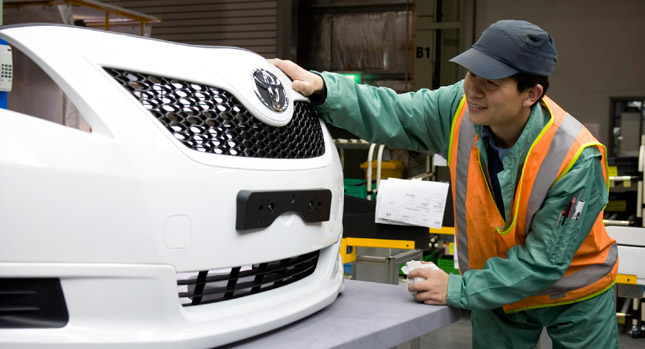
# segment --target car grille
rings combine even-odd
[[[225,155],[260,158],[300,159],[317,157],[323,155],[325,150],[323,134],[317,115],[309,103],[295,101],[294,106],[294,114],[290,123],[283,127],[275,127],[265,124],[256,118],[228,91],[211,86],[154,75],[111,68],[104,68],[108,73],[142,103],[171,134],[188,148],[201,152]]]
[[[240,267],[184,273],[177,273],[178,291],[180,302],[183,306],[190,306],[213,303],[248,296],[278,288],[303,279],[312,274],[315,270],[319,255],[319,250],[303,255],[270,262]]]

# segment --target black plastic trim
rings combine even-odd
[[[69,316],[60,280],[56,278],[0,278],[0,328],[62,328],[69,322]]]
[[[415,242],[415,249],[426,249],[429,244],[430,238],[429,230],[425,227],[384,224],[374,222],[376,202],[356,197],[345,195],[344,200],[343,229],[343,237],[367,238],[374,239],[397,240],[411,240]]]
[[[178,279],[178,295],[183,307],[200,305],[224,301],[249,296],[268,291],[302,280],[314,273],[318,262],[320,251],[315,251],[301,255],[242,267],[231,267],[228,271],[218,270],[203,270],[195,272],[194,276],[188,279]]]
[[[238,192],[237,201],[236,230],[243,230],[269,227],[275,219],[282,214],[288,212],[296,212],[307,222],[320,222],[329,220],[332,195],[330,190],[326,189],[316,189],[312,190],[276,191],[258,191],[242,190]]]

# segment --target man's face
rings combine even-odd
[[[464,89],[468,105],[468,115],[471,122],[478,125],[489,125],[493,130],[500,129],[523,127],[528,117],[526,110],[523,106],[527,96],[527,92],[518,92],[517,87],[517,82],[510,77],[501,79],[491,80],[482,78],[468,71],[464,83]]]

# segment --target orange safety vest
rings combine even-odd
[[[512,220],[505,222],[496,205],[486,178],[487,171],[481,165],[479,151],[475,145],[478,138],[473,125],[467,116],[467,104],[463,97],[452,123],[450,148],[448,158],[450,168],[455,219],[455,232],[460,274],[472,269],[481,269],[489,258],[496,257],[505,258],[507,252],[512,246],[523,244],[529,231],[533,217],[540,208],[551,187],[570,170],[584,148],[591,146],[597,147],[602,155],[604,177],[607,183],[606,150],[582,124],[545,96],[542,101],[551,114],[550,120],[533,143],[527,155],[517,184],[512,210]],[[577,251],[563,277],[541,293],[504,306],[506,313],[554,305],[571,303],[590,298],[605,291],[614,284],[617,275],[618,261],[616,242],[606,232],[601,212],[587,237]]]

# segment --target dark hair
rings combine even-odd
[[[548,76],[540,76],[532,75],[521,72],[511,76],[517,83],[517,88],[520,93],[526,90],[539,84],[543,87],[543,94],[539,97],[541,98],[545,95],[547,90],[548,90],[549,84]]]

